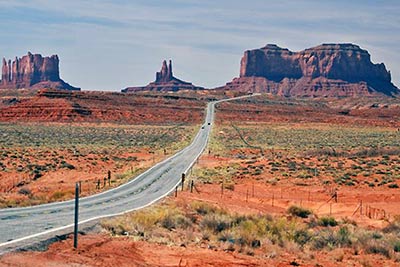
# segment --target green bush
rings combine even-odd
[[[307,218],[312,212],[308,209],[297,206],[292,206],[288,208],[288,213],[294,216],[300,217],[303,218]]]
[[[323,217],[318,220],[318,225],[326,227],[331,226],[333,227],[338,225],[338,222],[334,219],[336,218],[330,217]]]
[[[396,241],[393,247],[394,251],[396,252],[400,252],[400,241]]]

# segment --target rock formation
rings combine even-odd
[[[166,60],[164,60],[160,72],[156,72],[156,77],[155,81],[151,83],[146,86],[138,87],[129,87],[120,91],[125,92],[148,91],[168,91],[189,90],[201,90],[205,88],[196,86],[191,83],[183,81],[173,76],[172,67],[172,62],[170,59],[168,66]]]
[[[0,82],[0,88],[7,89],[34,88],[38,89],[43,88],[63,89],[70,90],[79,90],[81,89],[72,86],[62,80],[59,75],[59,59],[57,55],[53,55],[49,57],[43,57],[39,54],[32,54],[28,51],[28,55],[26,55],[21,58],[17,58],[12,62],[3,58],[2,73],[2,78]]]
[[[264,48],[245,51],[244,55],[241,60],[240,77],[235,79],[222,88],[233,90],[256,92],[268,92],[280,95],[291,96],[347,96],[381,94],[393,96],[399,94],[399,89],[391,83],[391,75],[383,63],[379,64],[372,63],[368,52],[353,44],[324,44],[298,52],[293,52],[269,43]]]

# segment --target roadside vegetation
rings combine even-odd
[[[199,127],[192,125],[175,124],[159,126],[149,125],[120,125],[74,124],[70,125],[62,124],[18,124],[0,123],[0,189],[2,193],[0,200],[0,207],[25,206],[68,199],[72,198],[74,193],[74,183],[78,180],[83,182],[84,195],[100,191],[123,183],[135,176],[156,162],[188,145]],[[112,180],[104,183],[103,178],[107,176],[108,171],[112,172]],[[100,186],[96,187],[99,179]],[[47,177],[51,175],[51,182]]]
[[[354,255],[375,254],[400,262],[400,217],[381,230],[369,230],[358,227],[356,223],[346,218],[338,221],[331,217],[323,217],[319,218],[309,210],[293,206],[289,208],[285,216],[272,216],[267,214],[251,215],[242,215],[230,212],[212,204],[198,201],[188,203],[169,201],[123,216],[102,221],[101,225],[111,236],[128,236],[135,240],[141,240],[160,244],[178,246],[197,246],[215,250],[234,251],[254,256],[269,257],[276,257],[290,251],[296,251],[300,254],[305,253],[310,256],[319,251],[340,251],[345,249]],[[341,261],[344,257],[338,257],[336,261]]]

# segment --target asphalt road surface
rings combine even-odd
[[[187,173],[206,147],[213,123],[214,115],[214,108],[216,103],[254,96],[250,95],[208,103],[205,121],[191,144],[174,155],[157,164],[148,170],[127,183],[108,191],[80,199],[79,208],[79,225],[105,218],[114,216],[146,207],[161,199],[171,193],[181,182],[182,173]],[[41,241],[52,237],[61,231],[71,231],[74,219],[74,201],[66,201],[23,208],[0,209],[0,254],[30,245],[35,242]]]

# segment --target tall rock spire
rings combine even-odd
[[[2,83],[4,83],[8,82],[9,79],[9,75],[7,62],[5,58],[3,58],[2,65],[2,79],[1,77]]]
[[[168,78],[170,81],[173,77],[172,66],[172,60],[169,60],[168,74]]]

